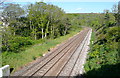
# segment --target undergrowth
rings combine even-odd
[[[104,34],[101,33],[97,35],[96,34],[95,32],[92,33],[90,47],[91,48],[89,53],[88,56],[85,66],[85,71],[86,73],[84,75],[85,78],[94,78],[92,77],[99,78],[104,78],[108,77],[112,78],[116,78],[120,77],[120,63],[119,58],[120,60],[119,55],[119,49],[118,45],[119,45],[118,43],[120,42],[118,38],[120,37],[119,35],[118,37],[118,35],[119,28],[118,27],[114,27],[114,28],[106,28],[106,33]],[[102,39],[100,36],[99,38],[100,34],[103,38],[103,35],[105,39]],[[113,33],[115,35],[112,35]],[[117,28],[118,28],[117,30],[116,28]],[[115,30],[117,31],[114,31]],[[112,31],[112,34],[111,33]]]

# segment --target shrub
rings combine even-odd
[[[32,59],[35,60],[36,60],[37,57],[33,56]]]
[[[20,51],[22,47],[27,47],[25,46],[32,45],[33,44],[32,40],[28,37],[24,37],[16,36],[18,37],[14,37],[9,40],[8,40],[6,45],[3,44],[2,49],[2,51],[17,52],[19,52]],[[3,41],[3,43],[4,43],[4,42]]]

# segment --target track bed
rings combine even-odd
[[[84,54],[84,51],[85,53],[88,49],[88,46],[90,38],[91,30],[90,28],[86,28],[83,30],[78,34],[74,36],[68,40],[64,43],[59,46],[54,50],[46,55],[44,57],[40,58],[38,62],[28,66],[29,67],[26,67],[19,71],[14,73],[12,76],[24,76],[28,78],[34,77],[38,77],[39,75],[39,78],[50,77],[50,76],[53,77],[59,77],[57,78],[65,76],[67,77],[78,76],[76,75],[80,74],[80,70],[82,69],[81,60]]]

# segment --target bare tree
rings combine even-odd
[[[113,13],[118,13],[118,7],[115,3],[115,5],[113,5],[112,10]]]
[[[118,3],[118,14],[120,14],[120,0]]]
[[[117,21],[117,25],[120,26],[120,1],[117,3],[119,4],[113,5],[112,11],[114,14],[116,21]]]

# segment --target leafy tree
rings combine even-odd
[[[63,23],[59,21],[63,21],[60,19],[64,16],[62,16],[64,13],[61,9],[56,6],[51,5],[41,2],[37,2],[34,6],[33,4],[29,6],[29,10],[28,19],[29,17],[30,21],[32,24],[30,25],[32,29],[31,28],[33,35],[34,33],[34,39],[36,40],[38,38],[42,38],[42,39],[48,36],[53,37],[53,38],[57,36],[60,32],[58,28],[59,24],[60,25],[59,23]]]
[[[16,29],[20,28],[18,26],[19,23],[17,23],[17,18],[21,18],[19,17],[22,16],[24,14],[24,10],[21,8],[19,4],[7,4],[2,14],[4,14],[1,16],[3,16],[5,21],[4,21],[5,23],[6,21],[13,30],[15,36]],[[19,24],[19,26],[20,26],[20,25]]]
[[[18,18],[24,14],[24,10],[21,8],[19,4],[7,4],[3,12],[3,15],[6,20],[7,18],[7,22],[10,22],[12,20],[10,19],[15,20],[17,18]]]

